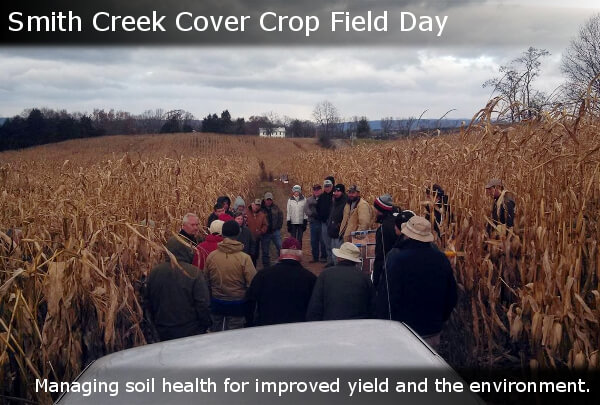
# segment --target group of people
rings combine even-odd
[[[312,195],[305,199],[299,186],[294,186],[287,202],[286,217],[288,236],[282,242],[283,212],[273,201],[273,194],[269,192],[246,207],[242,197],[237,197],[233,205],[228,197],[219,197],[207,224],[210,234],[201,242],[198,237],[200,226],[198,215],[190,213],[184,215],[180,232],[169,239],[166,246],[170,253],[164,262],[153,268],[148,279],[147,296],[153,321],[161,340],[251,326],[308,321],[372,318],[388,319],[405,322],[434,347],[438,346],[441,328],[457,303],[457,288],[451,265],[445,254],[436,247],[434,233],[442,234],[444,221],[451,221],[452,215],[446,194],[439,185],[427,188],[433,202],[425,217],[416,216],[412,211],[398,209],[388,193],[379,197],[371,204],[361,197],[359,187],[353,184],[347,191],[343,184],[334,184],[334,177],[327,177],[322,184],[312,186]],[[494,199],[493,220],[511,227],[514,221],[514,199],[504,190],[501,180],[493,179],[485,187]],[[359,266],[362,260],[359,248],[351,243],[352,232],[371,229],[374,221],[379,223],[376,233],[375,259],[371,278]],[[325,268],[318,277],[302,265],[302,236],[310,224],[312,262],[325,262]],[[273,241],[278,253],[278,261],[271,266],[269,251]],[[262,270],[255,270],[260,247],[262,246]]]

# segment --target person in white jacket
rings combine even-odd
[[[301,192],[301,185],[294,185],[292,189],[292,194],[287,202],[287,229],[291,236],[301,242],[302,240],[303,232],[306,230],[308,217],[305,213],[306,198],[304,196]]]

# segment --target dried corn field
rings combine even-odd
[[[595,369],[599,366],[600,328],[600,297],[598,280],[600,275],[600,253],[598,249],[600,209],[600,120],[586,114],[576,118],[558,114],[512,127],[491,125],[491,105],[480,113],[478,122],[454,135],[403,140],[372,146],[358,146],[351,151],[307,153],[289,161],[290,177],[304,186],[320,182],[326,175],[334,174],[337,182],[361,185],[363,196],[369,201],[386,192],[392,194],[397,205],[424,215],[426,202],[425,188],[437,182],[449,194],[454,220],[444,228],[440,247],[465,253],[453,258],[460,294],[459,306],[444,333],[446,341],[444,356],[456,367],[513,367],[553,369],[558,368]],[[488,180],[496,177],[502,179],[516,200],[516,222],[512,232],[500,226],[488,234],[492,207],[492,200],[486,196],[484,187]]]
[[[0,308],[0,394],[46,403],[52,402],[48,394],[34,392],[35,378],[48,378],[55,381],[72,381],[89,361],[111,352],[143,344],[152,339],[151,330],[144,321],[140,285],[150,268],[162,259],[164,241],[180,227],[182,215],[190,211],[198,213],[204,224],[218,195],[253,197],[251,193],[260,178],[260,161],[270,161],[290,150],[309,150],[318,148],[312,141],[296,141],[196,134],[177,134],[162,136],[118,136],[74,141],[0,154]]]

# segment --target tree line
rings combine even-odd
[[[247,120],[242,117],[233,119],[227,109],[220,114],[209,114],[201,120],[195,118],[192,113],[179,109],[166,111],[162,109],[148,110],[138,115],[123,111],[96,109],[90,114],[76,112],[70,113],[65,110],[56,111],[48,108],[34,108],[24,110],[21,114],[5,120],[0,127],[0,151],[23,148],[74,139],[111,135],[119,135],[167,133],[204,132],[241,135],[258,135],[260,128],[274,128],[285,125],[291,137],[306,137],[315,135],[314,125],[307,121],[286,118],[285,122],[278,118],[274,113],[252,116]]]

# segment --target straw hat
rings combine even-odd
[[[341,259],[344,259],[359,263],[361,262],[361,256],[359,248],[353,244],[349,242],[344,242],[339,249],[335,248],[332,249],[332,253],[337,257]]]
[[[426,219],[422,217],[418,216],[412,216],[407,222],[402,224],[401,228],[401,232],[408,237],[415,240],[423,242],[431,242],[434,240],[434,236],[431,231],[431,223]]]

